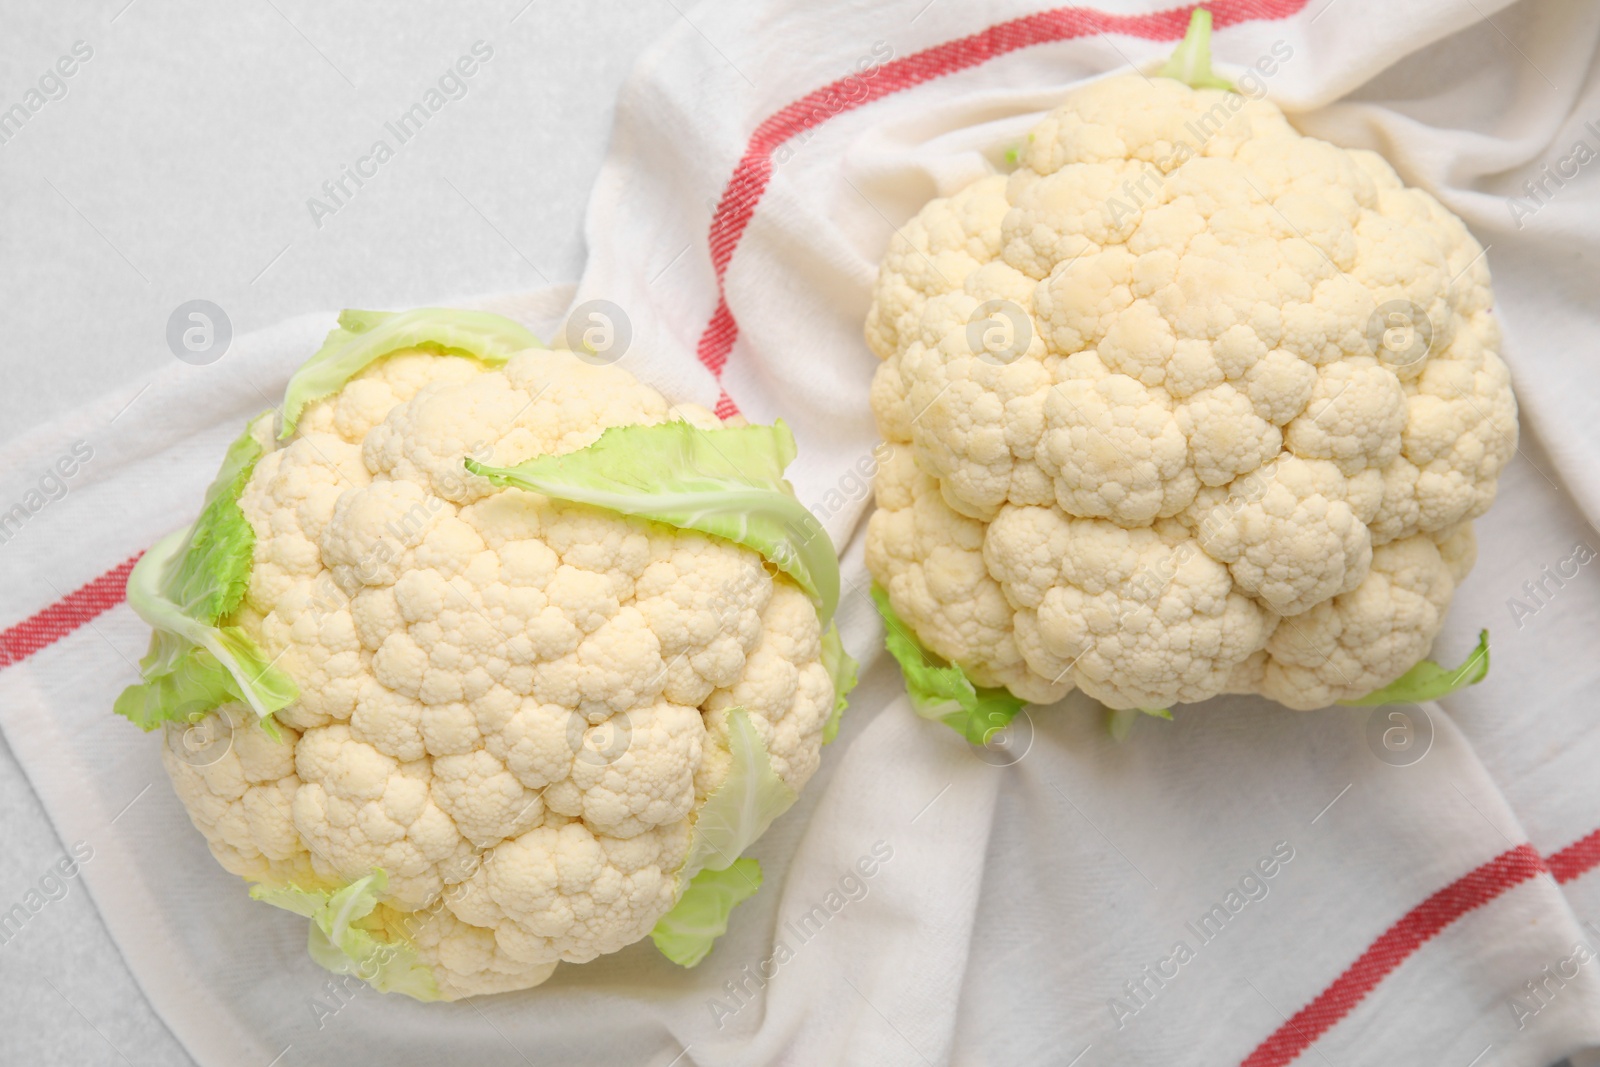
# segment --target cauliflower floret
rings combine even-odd
[[[1354,588],[1366,575],[1372,557],[1369,532],[1345,497],[1350,485],[1332,463],[1285,457],[1220,501],[1211,493],[1202,501],[1210,506],[1190,519],[1200,546],[1212,558],[1227,565],[1237,586],[1279,615],[1296,615],[1325,600]]]
[[[675,823],[689,814],[695,802],[695,769],[700,765],[705,726],[696,708],[662,702],[633,712],[621,712],[597,726],[589,727],[572,769],[572,784],[582,792],[583,824],[617,838],[631,837],[654,827]]]
[[[202,832],[220,864],[231,873],[252,881],[293,882],[313,879],[309,856],[302,846],[293,825],[292,805],[300,783],[294,772],[294,730],[279,726],[287,744],[272,740],[244,705],[228,704],[200,724],[182,729],[171,726],[161,760],[193,822]]]
[[[723,424],[704,409],[675,406],[619,368],[593,366],[567,351],[530,351],[495,369],[463,357],[404,350],[373,363],[334,395],[307,405],[294,437],[259,460],[238,502],[255,535],[254,567],[244,603],[232,618],[299,687],[299,699],[277,714],[277,741],[243,707],[227,706],[205,721],[230,727],[214,750],[194,755],[170,744],[163,759],[192,818],[225,868],[253,881],[328,890],[382,868],[388,885],[365,928],[410,943],[447,998],[523,988],[543,982],[559,960],[582,962],[640,939],[676,901],[695,814],[730,768],[727,713],[743,706],[783,781],[797,792],[817,768],[823,726],[835,702],[814,603],[752,550],[728,541],[514,489],[497,490],[462,466],[465,455],[502,466],[590,445],[605,428],[684,418],[709,430]]]
[[[1188,444],[1167,396],[1123,375],[1115,374],[1095,380],[1069,379],[1047,392],[1045,403],[1047,429],[1040,452],[1041,466],[1055,479],[1056,497],[1063,512],[1084,517],[1107,517],[1132,526],[1175,514],[1189,504],[1198,490],[1198,478],[1188,463]]]
[[[482,749],[474,749],[461,754],[440,756],[432,761],[431,798],[454,822],[459,832],[477,847],[488,848],[498,841],[540,824],[545,809],[540,793],[528,788],[493,754]]]
[[[1005,685],[1024,700],[1055,700],[1075,685],[1117,709],[1205,699],[1224,691],[1260,692],[1298,708],[1363,694],[1388,683],[1426,654],[1472,557],[1469,521],[1485,512],[1517,441],[1516,405],[1499,347],[1482,251],[1463,224],[1423,191],[1407,189],[1381,157],[1299,136],[1273,104],[1159,78],[1113,77],[1079,89],[1033,129],[1014,173],[987,177],[930,204],[893,239],[882,263],[865,334],[880,363],[870,395],[878,426],[897,457],[881,465],[865,554],[870,571],[922,643],[984,685]]]
[[[978,686],[1004,686],[1026,699],[1048,704],[1070,692],[1070,683],[1037,676],[1025,664],[1014,633],[1013,609],[999,583],[987,570],[983,558],[984,524],[953,512],[939,494],[935,479],[918,470],[911,448],[896,447],[881,463],[875,484],[877,509],[868,521],[867,566],[892,599],[896,610],[932,652],[961,666]]]
[[[912,343],[891,373],[888,363],[876,380],[896,379],[907,386],[906,405],[916,414],[905,420],[904,440],[913,441],[930,469],[953,485],[946,500],[955,510],[981,518],[990,517],[994,506],[1012,496],[1030,491],[1048,501],[1052,492],[1049,478],[1033,462],[1044,417],[1041,389],[1050,383],[1049,372],[1036,360],[1015,362],[1012,349],[1002,347],[998,355],[985,347],[987,332],[953,328],[984,307],[977,294],[961,293],[935,298],[923,320],[921,339]],[[1042,342],[1030,335],[996,338],[997,342],[1042,351]],[[998,318],[986,329],[1006,331]]]
[[[342,493],[348,488],[366,486],[372,477],[361,461],[359,448],[334,435],[307,432],[286,446],[263,455],[240,497],[240,505],[263,518],[268,536],[257,536],[246,603],[265,615],[295,582],[318,578],[324,571],[319,544]]]
[[[555,819],[498,846],[477,871],[463,894],[447,900],[447,907],[460,917],[472,916],[491,921],[497,946],[507,957],[532,965],[560,960],[581,963],[623,947],[644,936],[677,898],[674,874],[687,855],[691,835],[684,819],[625,839],[594,833],[584,822]]]
[[[1195,474],[1204,486],[1225,485],[1239,476],[1255,470],[1280,452],[1283,437],[1278,428],[1256,414],[1250,399],[1229,384],[1222,383],[1191,395],[1177,411],[1178,425],[1188,439]]]
[[[1431,537],[1425,534],[1391,542],[1373,551],[1370,573],[1353,590],[1321,603],[1303,615],[1283,621],[1266,645],[1269,655],[1259,689],[1268,696],[1290,707],[1312,708],[1370,692],[1403,673],[1428,653],[1450,601],[1456,581],[1450,566]]]
[[[302,698],[292,710],[286,709],[279,721],[303,729],[351,719],[370,669],[371,653],[362,647],[348,598],[326,574],[320,579],[303,579],[287,587],[260,624],[266,643],[281,651],[278,666],[301,682]]]
[[[1366,468],[1386,467],[1400,452],[1402,430],[1406,424],[1406,402],[1400,382],[1393,372],[1367,357],[1356,357],[1323,367],[1304,413],[1289,423],[1284,436],[1292,454],[1307,459],[1332,459],[1346,475],[1353,475]]]
[[[867,321],[867,342],[882,359],[897,350],[901,336],[916,327],[924,300],[955,289],[971,273],[994,258],[999,250],[998,229],[1007,209],[1003,196],[1005,177],[993,176],[974,182],[950,198],[934,201],[901,230],[904,240],[896,243],[887,254],[883,281]]]
[[[816,615],[811,603],[797,587],[787,585],[775,588],[762,614],[759,643],[747,653],[745,668],[731,686],[715,691],[705,703],[707,731],[721,743],[704,761],[695,788],[703,797],[718,788],[726,777],[729,762],[727,743],[727,711],[744,708],[767,750],[775,774],[795,790],[812,776],[820,758],[820,734],[833,706],[832,682],[821,663],[820,632],[806,621]]]
[[[457,917],[443,902],[454,898],[450,894],[468,891],[470,886],[454,886],[437,906],[424,913],[402,912],[380,904],[375,913],[389,939],[411,942],[421,962],[430,968],[442,992],[449,999],[513,991],[541,984],[554,972],[557,960],[529,964],[506,953],[497,943],[494,927],[471,924]]]
[[[1132,700],[1139,707],[1165,707],[1174,702],[1204,699],[1225,685],[1234,668],[1262,646],[1277,617],[1235,589],[1226,568],[1203,553],[1180,523],[1128,529],[1106,520],[1074,518],[1048,507],[1008,508],[990,526],[984,547],[985,557],[1016,610],[1017,643],[1033,673],[1059,681],[1071,673],[1081,689],[1100,699]],[[1141,678],[1160,679],[1136,688],[1121,680],[1118,673],[1131,671]]]

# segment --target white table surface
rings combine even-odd
[[[582,223],[589,187],[605,152],[616,93],[640,52],[680,17],[670,0],[562,0],[319,4],[306,0],[144,0],[67,4],[45,0],[8,0],[0,14],[0,111],[17,102],[79,40],[94,53],[0,150],[0,265],[4,334],[0,349],[0,444],[105,391],[134,384],[175,360],[166,343],[166,319],[179,304],[202,297],[224,308],[236,336],[303,312],[347,306],[401,307],[457,295],[577,280],[584,261]],[[0,949],[0,1064],[187,1065],[193,1062],[144,999],[80,884]],[[395,119],[480,39],[494,52],[450,102],[333,215],[315,225],[305,201],[362,155]],[[0,743],[0,901],[18,900],[64,852],[60,841],[9,749]],[[0,581],[30,581],[8,570],[0,544]]]

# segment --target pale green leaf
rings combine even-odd
[[[830,625],[821,637],[822,661],[833,683],[835,702],[823,730],[823,744],[831,743],[837,736],[843,713],[848,705],[848,696],[858,682],[859,664],[844,649],[836,625]]]
[[[726,714],[732,764],[727,778],[706,800],[697,813],[690,850],[678,878],[690,882],[704,869],[720,870],[728,868],[768,827],[796,801],[796,794],[774,771],[765,745],[745,710],[737,707]]]
[[[902,670],[908,694],[917,713],[924,718],[943,722],[973,744],[984,745],[999,731],[1003,729],[1027,703],[1000,687],[989,688],[976,686],[958,666],[945,663],[926,650],[892,608],[887,593],[875,584],[870,593],[886,626],[885,645]]]
[[[1435,700],[1482,681],[1487,675],[1489,668],[1488,630],[1484,629],[1480,633],[1478,644],[1463,662],[1455,668],[1446,668],[1431,660],[1421,660],[1394,682],[1361,698],[1339,702],[1347,706],[1373,706],[1389,704],[1417,703]]]
[[[367,920],[387,886],[386,873],[379,869],[336,890],[305,890],[292,885],[277,887],[258,885],[251,888],[250,897],[309,918],[308,952],[315,963],[334,973],[355,975],[380,992],[398,992],[424,1002],[443,999],[432,971],[420,962],[412,945],[383,935],[382,928]]]
[[[1120,742],[1126,739],[1135,723],[1141,715],[1145,715],[1170,721],[1173,717],[1170,708],[1132,708],[1128,709],[1106,709],[1106,728],[1113,740]]]
[[[154,630],[150,647],[140,666],[143,682],[129,687],[118,697],[113,709],[148,731],[168,721],[191,721],[232,700],[248,704],[262,720],[291,703],[299,694],[290,676],[276,668],[246,631],[220,622],[238,606],[247,587],[253,563],[254,534],[237,501],[264,449],[265,422],[259,419],[229,447],[220,471],[207,491],[200,516],[194,523],[158,541],[136,564],[127,583],[128,604]]]
[[[508,486],[716,536],[751,548],[789,576],[815,601],[822,623],[830,622],[839,594],[839,564],[830,540],[781,475],[796,453],[793,439],[784,423],[703,430],[680,420],[657,424],[611,427],[586,448],[558,455],[539,455],[511,468],[490,467],[467,458],[466,469],[498,486]]]
[[[292,375],[283,402],[280,438],[291,437],[307,404],[335,393],[369,365],[394,352],[420,346],[446,353],[469,356],[491,365],[503,364],[518,351],[545,347],[529,330],[509,318],[488,312],[440,308],[421,308],[403,312],[368,311],[347,309],[340,314],[337,327],[327,335],[322,346]]]
[[[716,939],[727,931],[731,911],[734,907],[753,896],[762,885],[762,871],[757,860],[746,857],[721,870],[705,869],[693,877],[676,906],[660,919],[651,932],[651,938],[660,952],[673,962],[687,968],[695,967],[710,951]]]

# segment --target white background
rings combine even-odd
[[[582,214],[607,144],[615,95],[641,50],[680,18],[669,0],[564,0],[318,4],[302,0],[141,0],[69,5],[42,0],[7,0],[0,18],[0,110],[13,104],[80,39],[94,50],[67,83],[67,96],[49,102],[0,149],[0,260],[4,337],[0,353],[0,445],[84,401],[175,363],[165,339],[169,313],[187,300],[207,298],[226,310],[236,336],[300,313],[346,306],[403,307],[465,293],[525,289],[578,279],[584,260]],[[146,1004],[80,884],[0,948],[0,1063],[189,1065],[192,1061]],[[479,39],[495,50],[460,98],[449,103],[332,217],[315,226],[305,201],[367,150],[383,129]],[[0,742],[0,900],[19,899],[65,850],[7,746]],[[0,544],[0,571],[7,582],[44,580],[6,568]]]

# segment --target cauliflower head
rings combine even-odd
[[[335,373],[336,390],[292,384],[278,440],[270,416],[257,421],[230,454],[251,457],[223,470],[206,507],[233,504],[242,520],[245,559],[209,620],[233,647],[190,633],[189,664],[168,648],[117,708],[145,726],[172,723],[162,758],[179,796],[219,862],[269,901],[311,917],[313,957],[414,997],[451,999],[536,986],[562,961],[582,963],[643,938],[668,916],[703,867],[759,885],[754,861],[731,862],[811,778],[842,703],[841,652],[813,592],[746,543],[646,510],[638,514],[503,485],[526,462],[569,474],[571,461],[615,471],[616,456],[592,451],[602,436],[645,454],[643,478],[684,475],[659,466],[675,436],[705,440],[729,464],[759,427],[726,427],[705,409],[674,405],[622,369],[537,345],[501,319],[508,343],[474,347],[460,336],[400,330]],[[256,679],[269,674],[277,686],[241,686],[222,652],[232,648]],[[375,325],[351,316],[329,341],[348,349]],[[735,826],[726,808],[755,796],[758,825]],[[192,562],[219,538],[191,531],[181,561]],[[768,497],[780,497],[788,443],[773,462]],[[544,470],[546,490],[559,495],[561,479]]]
[[[870,395],[880,432],[896,451],[877,476],[866,563],[899,615],[928,649],[966,671],[978,686],[1003,686],[1024,700],[1051,703],[1076,687],[1114,709],[1161,708],[1227,693],[1259,693],[1295,709],[1360,697],[1393,681],[1428,654],[1456,587],[1474,563],[1472,521],[1488,509],[1517,439],[1517,411],[1500,345],[1483,251],[1461,222],[1426,192],[1406,187],[1379,155],[1300,136],[1272,103],[1162,77],[1110,77],[1077,90],[1031,131],[1013,172],[988,176],[926,205],[892,242],[881,267],[864,333],[880,362]]]

